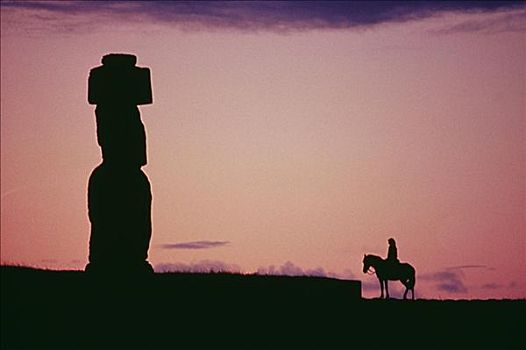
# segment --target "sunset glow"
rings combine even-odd
[[[450,8],[430,15],[405,17],[345,23],[279,15],[280,7],[291,3],[225,3],[224,18],[238,10],[243,22],[213,21],[204,16],[206,1],[192,10],[153,2],[96,4],[37,2],[1,2],[1,262],[59,269],[82,269],[87,262],[89,231],[86,195],[88,176],[102,158],[96,140],[94,107],[87,102],[87,78],[90,69],[100,64],[101,56],[111,52],[133,53],[138,56],[138,65],[151,68],[154,104],[140,107],[148,138],[148,165],[142,168],[151,181],[153,196],[153,234],[148,259],[158,271],[175,269],[323,275],[362,280],[365,297],[378,295],[377,278],[361,273],[363,253],[386,255],[388,237],[397,239],[400,260],[410,262],[417,270],[416,296],[420,298],[526,298],[526,89],[526,9],[523,4],[481,9]],[[183,11],[201,11],[201,17]]]

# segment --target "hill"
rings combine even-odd
[[[364,300],[360,298],[360,284],[356,281],[344,281],[324,278],[246,275],[214,273],[206,274],[171,273],[159,274],[140,279],[120,276],[93,277],[78,271],[50,271],[4,266],[1,270],[1,333],[2,349],[68,348],[73,349],[139,348],[144,349],[169,348],[343,348],[482,348],[498,342],[500,348],[510,348],[517,344],[524,325],[525,301],[509,301]]]

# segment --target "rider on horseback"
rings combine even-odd
[[[393,238],[389,238],[388,241],[389,246],[388,251],[386,262],[388,263],[391,269],[395,268],[400,262],[397,256],[397,249],[395,240]]]
[[[396,280],[401,282],[406,288],[404,295],[405,300],[407,297],[408,291],[411,291],[412,299],[414,299],[415,274],[416,274],[414,267],[407,263],[402,263],[398,260],[396,243],[394,239],[390,238],[388,241],[389,245],[388,253],[386,259],[383,259],[382,257],[370,254],[364,254],[363,263],[363,272],[368,273],[370,268],[373,268],[380,284],[381,290],[380,298],[384,298],[384,288],[386,297],[389,298],[388,283],[389,280]]]

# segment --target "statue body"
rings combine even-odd
[[[152,232],[151,219],[151,202],[152,198],[149,180],[142,170],[138,168],[124,169],[113,166],[109,163],[104,162],[91,173],[88,186],[88,214],[91,225],[89,260],[91,269],[115,270],[119,271],[134,270],[142,270],[147,267],[148,250]]]

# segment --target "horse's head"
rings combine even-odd
[[[363,263],[363,273],[367,273],[370,268],[371,264],[370,260],[368,255],[364,254]]]

